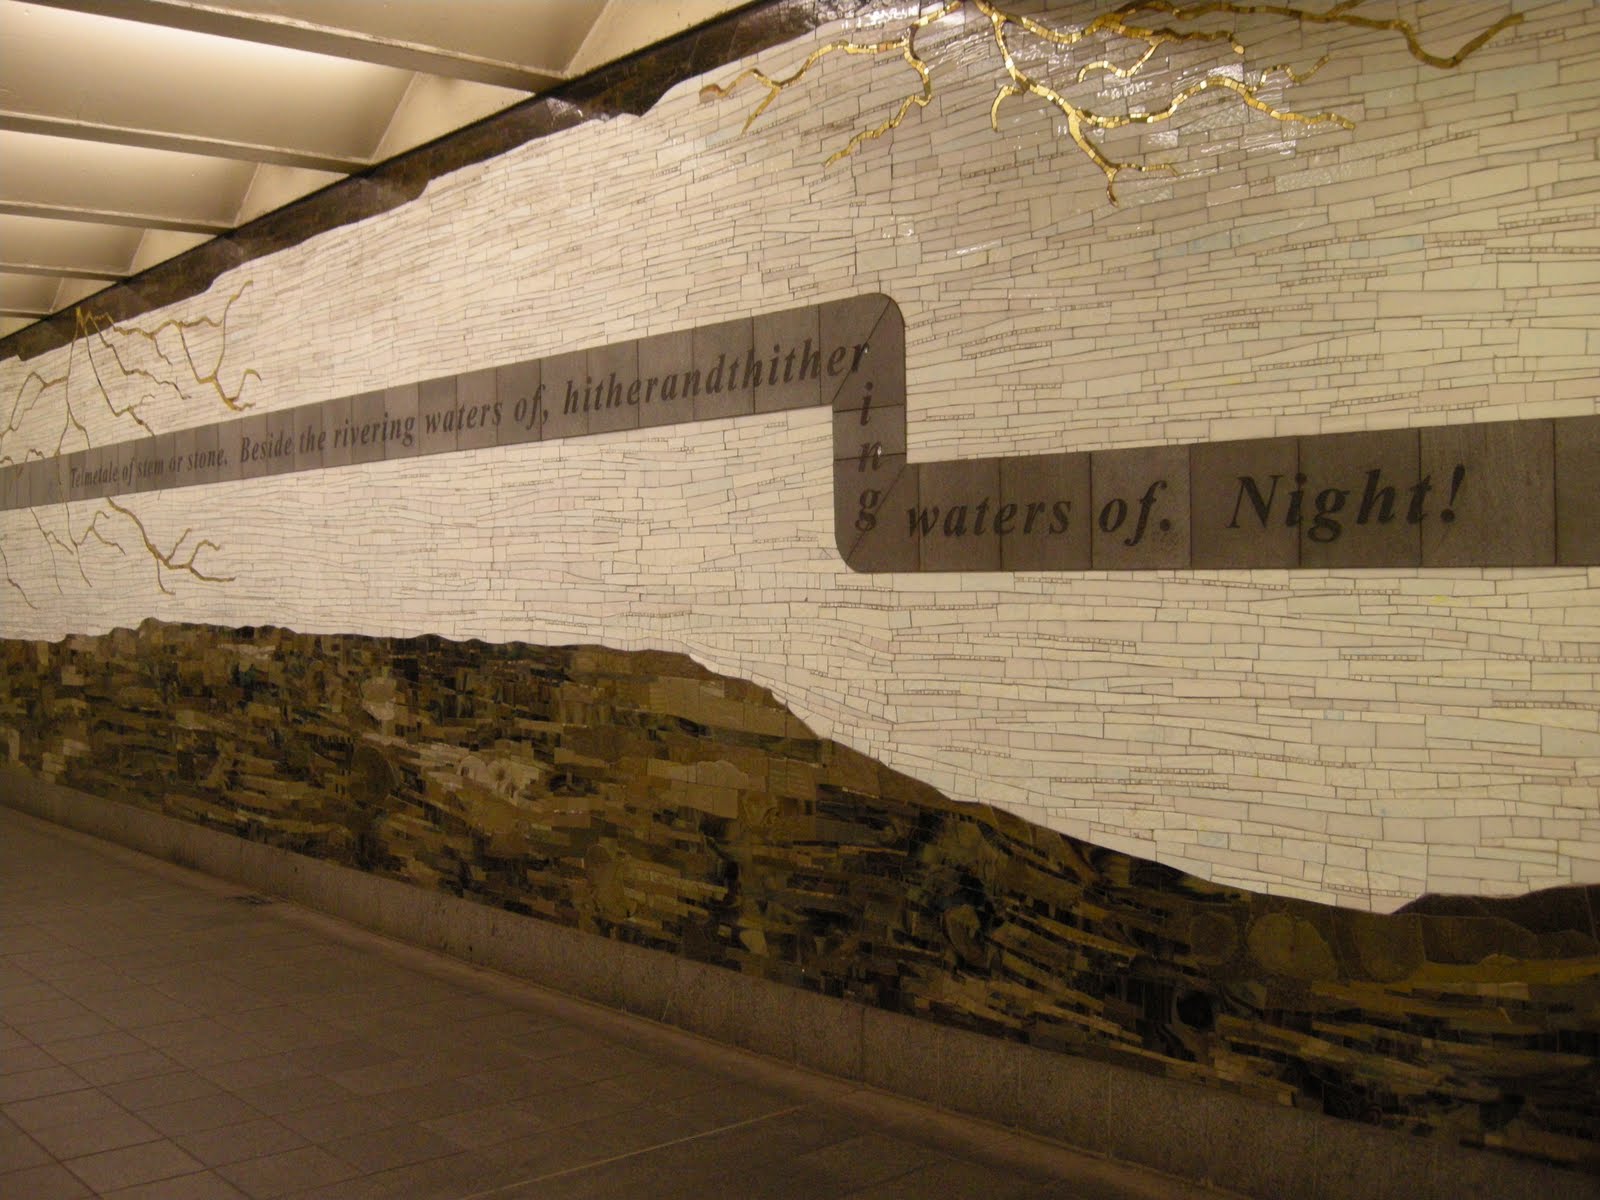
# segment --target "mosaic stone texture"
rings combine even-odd
[[[240,630],[148,622],[137,631],[0,645],[0,740],[11,763],[77,789],[481,902],[870,1005],[1362,1120],[1600,1171],[1600,946],[1595,937],[1600,888],[1564,888],[1506,900],[1429,897],[1387,917],[1225,888],[1116,852],[1101,850],[985,806],[962,804],[810,731],[761,687],[710,673],[680,655]]]

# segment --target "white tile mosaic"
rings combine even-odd
[[[939,91],[895,133],[825,171],[821,161],[856,128],[893,110],[904,67],[830,60],[812,92],[782,96],[744,136],[745,99],[703,102],[690,81],[645,116],[591,123],[435,182],[418,202],[241,267],[203,296],[135,324],[219,319],[233,294],[226,334],[205,323],[150,341],[111,333],[29,363],[0,362],[0,392],[12,412],[6,451],[82,447],[64,406],[98,443],[140,434],[97,393],[91,355],[114,402],[162,432],[218,421],[236,392],[258,414],[560,352],[881,290],[905,312],[911,461],[1440,425],[1600,412],[1600,208],[1596,154],[1600,8],[1585,0],[1422,0],[1404,5],[1440,45],[1455,45],[1514,7],[1527,16],[1455,72],[1432,72],[1381,36],[1287,34],[1270,44],[1282,60],[1337,55],[1293,100],[1356,117],[1355,132],[1294,129],[1209,97],[1174,127],[1107,138],[1116,153],[1174,160],[1181,174],[1121,177],[1121,207],[1043,107],[1012,98],[988,131],[996,64],[969,27],[930,30],[923,42]],[[1383,910],[1428,890],[1504,893],[1600,878],[1600,569],[1469,568],[855,575],[834,549],[830,413],[803,409],[148,493],[127,499],[157,547],[189,555],[221,584],[156,569],[129,518],[91,502],[0,514],[4,637],[45,638],[160,620],[669,649],[768,686],[814,727],[942,790],[1229,884]],[[1164,95],[1197,65],[1188,51],[1146,81]],[[839,31],[832,28],[761,60],[782,67]],[[178,387],[107,369],[113,353]]]

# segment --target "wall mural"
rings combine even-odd
[[[1600,416],[925,463],[908,463],[905,327],[893,299],[871,295],[571,352],[31,461],[0,470],[0,510],[102,501],[75,541],[102,535],[98,524],[114,512],[143,527],[115,495],[827,405],[832,407],[836,539],[845,562],[862,572],[1600,565]],[[210,539],[193,542],[184,561],[158,551],[146,534],[144,544],[159,566],[218,583],[194,564]],[[148,429],[132,405],[120,412]],[[83,431],[67,406],[69,427]]]

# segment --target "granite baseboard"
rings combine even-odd
[[[1465,1194],[1532,1200],[1600,1193],[1600,1180],[1534,1162],[1459,1148],[1137,1071],[923,1021],[546,922],[298,854],[0,768],[0,802],[37,817],[348,920],[373,931],[774,1058],[1060,1141],[1084,1150],[1262,1200],[1293,1196],[1307,1200],[1454,1199]]]

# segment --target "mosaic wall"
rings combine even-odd
[[[298,634],[272,629],[231,631],[152,623],[100,637],[0,644],[0,739],[8,761],[53,781],[279,846],[549,920],[862,1003],[1329,1113],[1600,1171],[1600,941],[1600,888],[1561,888],[1518,899],[1427,898],[1387,917],[1229,889],[1033,826],[988,806],[962,804],[811,731],[762,688],[705,671],[681,655]]]
[[[333,399],[871,293],[894,296],[906,320],[907,463],[1582,418],[1600,413],[1600,255],[1594,86],[1600,67],[1600,8],[1584,0],[1410,0],[1394,7],[1450,52],[1514,11],[1522,16],[1452,71],[1420,64],[1397,38],[1342,28],[1247,29],[1254,66],[1331,59],[1285,101],[1346,114],[1356,127],[1286,125],[1222,95],[1199,97],[1162,128],[1105,133],[1116,158],[1172,161],[1176,175],[1122,173],[1115,205],[1055,109],[1014,95],[991,126],[996,47],[967,7],[918,37],[936,92],[892,132],[823,167],[852,134],[893,114],[907,88],[905,64],[834,55],[742,129],[761,92],[701,98],[750,63],[781,71],[842,33],[883,31],[905,14],[884,5],[674,86],[647,112],[565,127],[436,180],[408,203],[222,272],[211,290],[111,329],[90,320],[73,346],[0,363],[6,454],[69,452]],[[957,575],[851,572],[835,546],[831,415],[814,408],[324,470],[0,513],[0,633],[25,640],[103,631],[142,620],[671,651],[768,689],[814,731],[960,800],[985,803],[1045,828],[1236,888],[1387,912],[1427,892],[1513,894],[1600,879],[1600,570],[1583,565],[1087,570],[1059,576],[1020,567]],[[1082,86],[1106,110],[1181,90],[1216,47],[1163,47],[1131,82],[1101,70]],[[1062,3],[1051,19],[1083,19],[1097,8]]]

